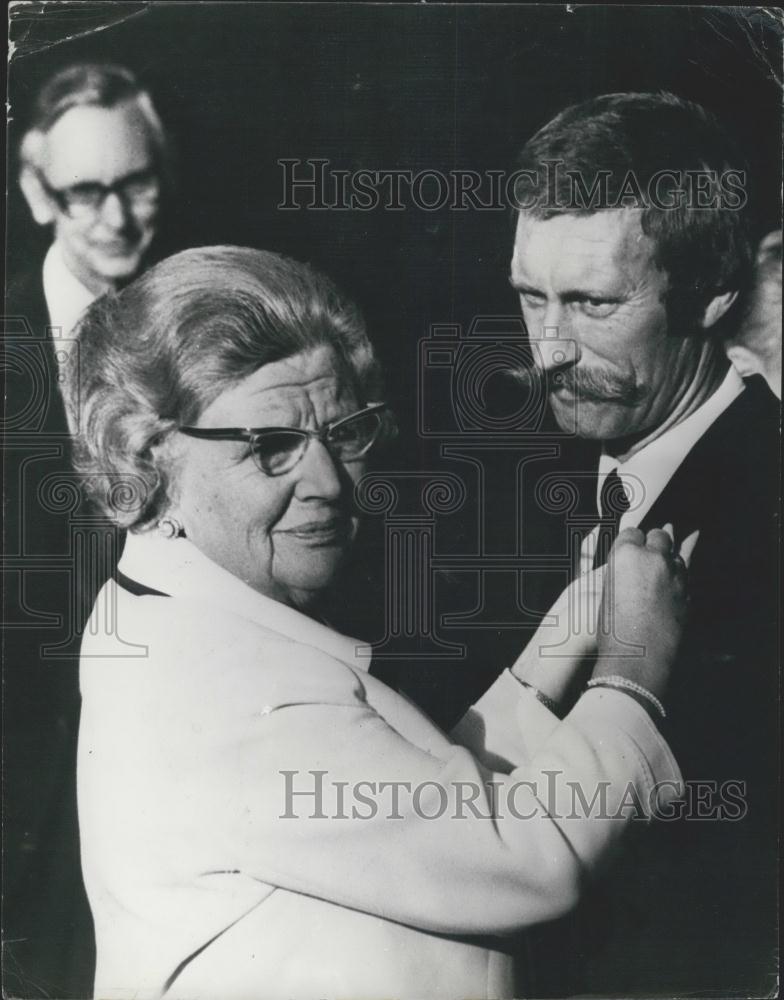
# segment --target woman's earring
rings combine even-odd
[[[157,526],[157,530],[162,537],[169,539],[186,536],[183,526],[179,520],[171,516],[165,516],[158,521]]]

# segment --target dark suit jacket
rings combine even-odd
[[[8,367],[3,452],[6,509],[4,524],[4,774],[3,797],[4,828],[3,985],[9,996],[88,997],[92,992],[94,953],[92,922],[81,878],[75,792],[75,756],[79,709],[78,658],[79,630],[84,620],[83,594],[76,585],[80,546],[91,520],[88,508],[82,503],[71,466],[71,444],[57,378],[56,345],[50,334],[39,265],[35,270],[10,280],[6,288],[4,335]]]
[[[588,992],[600,995],[764,996],[774,987],[776,935],[776,813],[778,769],[779,459],[779,404],[761,377],[748,379],[745,390],[698,441],[640,525],[645,530],[672,521],[680,540],[698,528],[701,534],[690,571],[691,614],[668,697],[668,737],[689,786],[688,818],[657,824],[632,843],[613,871],[573,919],[539,931],[538,994]],[[552,578],[529,593],[543,611],[558,594]],[[596,451],[584,449],[585,468],[596,468]],[[545,531],[564,531],[553,516]]]
[[[691,615],[667,698],[668,736],[689,787],[689,819],[656,823],[630,842],[613,870],[604,874],[573,917],[535,930],[523,964],[530,973],[524,995],[722,996],[767,995],[772,986],[776,940],[776,825],[778,684],[779,542],[779,405],[762,378],[756,376],[692,449],[640,525],[646,530],[672,521],[680,541],[698,527],[701,536],[690,569]],[[523,553],[553,567],[520,573],[519,626],[444,634],[447,639],[468,643],[468,657],[433,663],[409,658],[400,665],[374,661],[373,671],[409,694],[445,725],[453,723],[504,667],[510,666],[532,634],[532,626],[547,612],[568,581],[569,533],[585,534],[596,521],[596,478],[600,446],[564,437],[552,421],[543,423],[536,438],[556,446],[558,457],[526,464],[523,474],[520,530]],[[510,549],[508,521],[488,523],[488,549]],[[470,606],[454,585],[443,597],[441,611]],[[556,485],[549,507],[538,488],[548,482]],[[483,597],[487,605],[510,599],[486,589]]]

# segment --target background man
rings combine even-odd
[[[517,291],[539,376],[546,380],[551,410],[564,441],[554,473],[573,483],[580,500],[565,514],[527,506],[529,543],[558,554],[567,551],[567,518],[594,528],[585,531],[574,572],[600,565],[619,528],[674,524],[678,542],[698,528],[700,535],[689,575],[692,598],[689,632],[668,705],[671,742],[686,779],[693,781],[687,819],[662,825],[638,856],[631,850],[618,867],[612,884],[575,921],[541,936],[542,957],[550,940],[558,949],[539,964],[544,971],[582,964],[577,982],[540,980],[536,991],[643,994],[700,991],[701,995],[768,992],[775,969],[775,831],[777,548],[778,406],[761,376],[744,382],[727,361],[723,341],[731,333],[751,283],[753,254],[745,191],[731,193],[732,177],[745,179],[744,164],[717,122],[702,108],[667,94],[613,94],[567,109],[542,128],[523,149],[511,281]],[[564,583],[556,573],[527,580],[526,603],[544,613]]]
[[[14,734],[5,750],[4,799],[4,963],[21,982],[48,996],[88,996],[92,988],[92,924],[81,881],[74,781],[78,707],[77,654],[81,626],[120,541],[83,501],[70,464],[70,433],[58,384],[79,364],[70,333],[84,308],[96,297],[133,277],[148,256],[157,233],[169,178],[168,142],[150,98],[130,71],[118,65],[81,63],[59,71],[41,88],[19,150],[19,183],[36,222],[52,229],[52,242],[44,258],[9,278],[6,293],[8,371],[5,419],[14,442],[6,448],[5,591],[4,706]]]
[[[742,376],[758,373],[764,376],[772,392],[781,400],[782,383],[782,230],[776,230],[769,233],[760,241],[757,251],[754,286],[751,293],[746,314],[739,328],[727,342],[727,355]]]
[[[112,64],[77,64],[60,71],[44,85],[35,104],[31,125],[21,141],[19,183],[34,219],[39,225],[52,227],[53,241],[39,274],[51,324],[70,331],[82,310],[97,296],[136,275],[156,235],[161,199],[168,174],[169,157],[165,132],[150,98],[129,70]]]

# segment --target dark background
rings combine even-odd
[[[15,184],[13,151],[25,127],[31,100],[47,76],[75,60],[115,60],[131,67],[147,85],[178,150],[179,189],[164,235],[168,248],[227,242],[280,251],[320,266],[360,303],[386,372],[389,398],[400,423],[399,441],[387,457],[388,469],[431,469],[439,467],[439,443],[417,435],[418,343],[435,323],[469,324],[476,315],[513,315],[518,305],[506,281],[513,234],[506,211],[423,211],[409,205],[404,211],[279,211],[283,196],[281,158],[327,158],[334,169],[508,170],[527,136],[567,105],[607,91],[670,90],[714,110],[737,136],[752,165],[754,207],[759,235],[780,225],[781,103],[781,14],[752,8],[470,5],[27,3],[11,11],[10,120],[7,267],[10,274],[40,268],[49,235],[35,228]],[[91,943],[65,940],[57,928],[41,927],[67,952],[41,964],[34,942],[7,949],[6,984],[11,996],[87,996],[91,987]],[[345,602],[354,619],[345,630],[373,639],[379,626],[370,607],[382,612],[382,581],[360,576],[368,586]],[[450,714],[450,688],[436,682],[449,661],[422,670],[418,699],[445,722]],[[23,707],[5,704],[6,746],[23,746],[36,738]],[[39,762],[26,768],[11,754],[14,767],[6,778],[6,801],[32,783],[48,789]],[[452,547],[469,544],[450,524],[445,516],[438,527]]]
[[[779,225],[781,99],[771,67],[781,67],[780,20],[761,10],[688,7],[590,7],[490,5],[216,4],[64,4],[19,6],[13,14],[10,37],[17,47],[10,65],[11,149],[23,128],[30,98],[48,74],[76,59],[110,59],[128,64],[147,83],[179,150],[180,198],[167,235],[173,247],[226,242],[282,251],[322,267],[360,302],[383,359],[396,408],[406,428],[414,411],[416,343],[432,323],[456,321],[467,325],[475,313],[514,313],[518,307],[506,283],[512,235],[505,211],[467,211],[278,211],[283,192],[279,158],[328,158],[335,169],[510,169],[525,138],[564,106],[607,91],[668,89],[713,109],[735,131],[749,157],[756,181],[761,232]],[[9,268],[26,267],[45,250],[46,236],[36,231],[13,184],[9,195]]]
[[[131,67],[149,88],[178,150],[179,191],[163,237],[168,249],[227,242],[279,251],[320,266],[360,303],[386,373],[389,399],[401,424],[398,446],[386,459],[389,468],[431,469],[439,463],[439,444],[417,434],[418,397],[430,390],[419,377],[417,345],[433,324],[457,322],[466,330],[476,315],[517,315],[517,302],[507,283],[513,228],[507,211],[424,211],[410,204],[404,211],[281,211],[283,172],[278,159],[328,159],[332,169],[511,170],[525,138],[567,105],[608,91],[670,90],[714,110],[735,134],[748,157],[754,182],[750,192],[760,235],[779,226],[781,173],[781,16],[754,8],[530,5],[135,3],[26,4],[14,11],[10,37],[16,47],[10,64],[11,150],[23,132],[30,102],[42,82],[58,68],[80,59],[117,60]],[[37,268],[49,242],[33,223],[13,182],[9,193],[8,270]],[[360,635],[361,625],[349,622],[346,629]]]

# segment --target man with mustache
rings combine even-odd
[[[726,360],[725,344],[742,314],[752,275],[752,228],[739,178],[747,178],[745,165],[717,120],[701,107],[668,94],[610,94],[567,109],[539,130],[523,148],[518,184],[516,230],[510,273],[532,346],[533,368],[520,376],[523,386],[540,377],[546,385],[560,459],[547,473],[574,484],[577,499],[570,511],[550,510],[530,493],[524,535],[552,555],[567,552],[576,527],[583,541],[574,547],[576,575],[603,563],[617,530],[673,523],[677,542],[697,529],[700,533],[690,570],[690,623],[667,709],[672,744],[690,788],[681,818],[659,825],[638,852],[630,850],[577,919],[539,933],[536,995],[588,992],[599,995],[766,995],[774,983],[776,934],[776,834],[778,539],[778,405],[761,376],[743,380]],[[527,608],[543,615],[564,584],[561,573],[525,575],[524,598]],[[551,671],[554,693],[558,691],[556,658]]]

